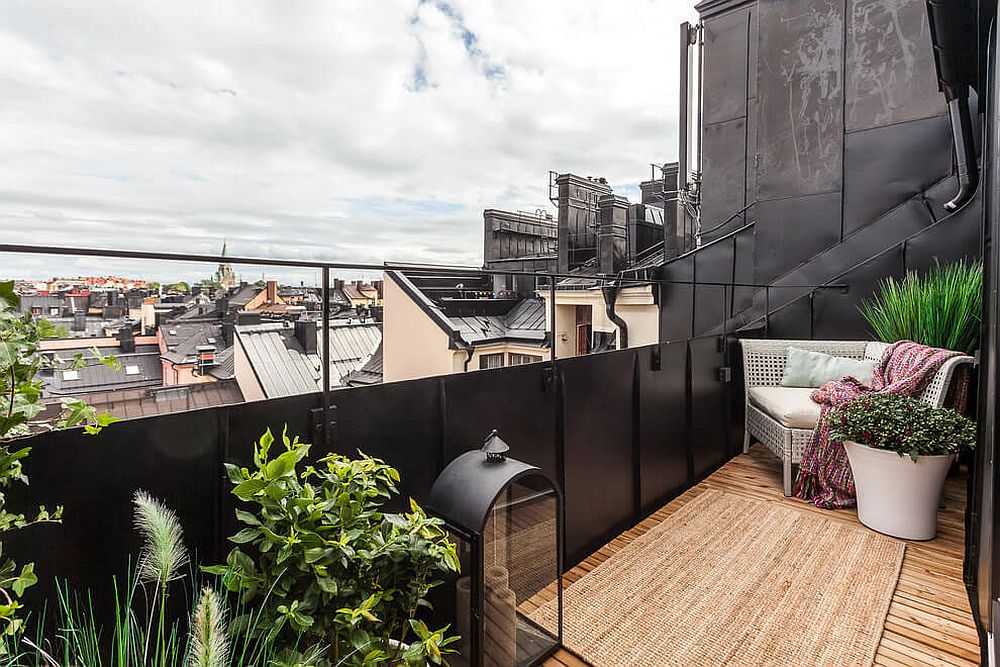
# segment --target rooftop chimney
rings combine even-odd
[[[225,313],[222,325],[221,331],[223,339],[227,347],[233,345],[234,337],[235,315],[224,311]]]
[[[72,331],[86,331],[86,311],[81,310],[73,311]]]
[[[278,284],[276,280],[270,280],[266,282],[266,300],[270,303],[275,303],[277,299]]]
[[[119,343],[119,350],[121,354],[130,354],[135,352],[135,341],[131,325],[127,323],[124,327],[120,329],[117,336]]]
[[[612,193],[611,188],[601,179],[584,178],[573,174],[560,174],[555,181],[558,191],[558,240],[557,244],[559,272],[566,272],[576,268],[596,256],[597,246],[596,226],[598,221],[598,198],[602,195]]]
[[[236,313],[236,325],[253,325],[260,324],[261,320],[260,313],[253,311],[240,311]]]
[[[629,204],[627,198],[609,193],[600,196],[598,201],[599,211],[599,221],[597,245],[598,268],[601,273],[608,274],[616,274],[625,268],[627,256],[627,220]]]
[[[295,336],[306,354],[313,354],[317,352],[317,326],[315,321],[306,319],[299,319],[294,322],[294,328]]]

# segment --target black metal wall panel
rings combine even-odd
[[[558,401],[555,377],[548,363],[537,363],[488,371],[457,374],[443,378],[445,389],[445,411],[444,440],[445,464],[463,452],[481,447],[483,441],[492,429],[497,429],[502,438],[511,446],[510,457],[541,467],[553,479],[559,479],[558,468],[556,430]]]
[[[839,192],[760,202],[757,206],[758,221],[756,225],[755,254],[755,283],[767,283],[839,241],[841,229],[841,197]]]
[[[931,213],[938,221],[953,214],[944,208],[944,204],[950,201],[958,191],[958,184],[956,175],[950,175],[928,189],[925,193],[925,198],[930,207]],[[956,214],[964,216],[968,215],[977,216],[981,219],[983,198],[981,188],[966,207]]]
[[[844,236],[876,221],[886,212],[930,187],[952,171],[951,145],[952,141],[947,117],[939,116],[926,119],[898,123],[890,126],[849,133],[845,140]]]
[[[702,227],[707,230],[716,227],[745,206],[746,140],[746,118],[738,118],[704,127],[702,155],[704,178],[703,182]],[[732,229],[733,225],[738,226],[740,221],[735,221],[704,237],[706,242],[723,235]]]
[[[982,222],[981,213],[976,206],[970,204],[966,209],[917,235],[907,241],[905,251],[905,269],[923,272],[937,264],[946,264],[962,259],[978,260],[982,252],[979,237]]]
[[[686,345],[683,341],[659,345],[659,369],[653,369],[655,347],[646,347],[636,350],[639,357],[640,414],[639,427],[639,469],[641,506],[645,512],[654,510],[682,490],[688,482],[688,459],[686,411]]]
[[[690,254],[666,265],[664,269],[663,282],[661,288],[661,306],[660,310],[661,324],[660,331],[661,341],[684,340],[692,335],[693,325],[692,310],[694,306],[694,288],[692,284],[681,284],[694,281],[694,256]]]
[[[743,357],[741,348],[739,344],[739,336],[734,334],[726,337],[725,357],[727,366],[731,369],[731,380],[726,389],[730,415],[729,432],[729,456],[741,455],[745,428],[745,403]]]
[[[633,451],[633,409],[634,351],[625,351],[557,361],[564,388],[564,446],[565,456],[566,544],[567,566],[587,556],[616,530],[629,524],[636,517]]]
[[[693,477],[694,481],[700,479],[727,460],[729,450],[728,435],[729,405],[726,385],[719,380],[719,369],[725,365],[722,347],[722,337],[711,336],[692,339],[688,342],[690,370],[690,413],[691,417],[689,437]]]
[[[766,330],[768,338],[783,339],[810,339],[812,335],[811,311],[810,297],[806,295],[788,303],[775,311],[767,319],[767,326]]]
[[[229,460],[245,465],[252,463],[253,445],[268,427],[277,437],[286,426],[290,436],[297,436],[303,441],[313,444],[312,454],[322,456],[321,419],[312,417],[310,411],[322,406],[322,394],[316,393],[227,406],[224,411],[227,421],[227,428],[223,454]]]
[[[93,590],[95,607],[102,612],[110,612],[113,602],[112,575],[125,576],[131,555],[133,563],[140,544],[133,528],[132,494],[140,488],[162,500],[177,512],[184,529],[185,541],[189,549],[207,562],[219,559],[217,495],[221,476],[218,442],[220,413],[214,409],[119,422],[94,438],[75,430],[41,434],[27,442],[33,449],[24,469],[32,484],[14,487],[9,494],[9,508],[30,514],[36,505],[65,505],[64,524],[37,526],[4,535],[4,554],[20,563],[34,561],[39,583],[28,591],[28,604],[55,599],[54,579],[70,580],[79,591]]]
[[[713,124],[745,116],[748,84],[747,77],[748,38],[750,13],[748,7],[704,20],[705,59],[704,64],[703,87],[704,123]]]
[[[901,279],[903,272],[903,252],[901,246],[897,246],[855,269],[842,279],[850,285],[849,298],[828,290],[817,291],[814,300],[814,334],[816,339],[839,339],[854,340],[869,339],[871,335],[866,324],[857,309],[857,304],[860,299],[870,296],[879,280],[891,276]]]
[[[311,411],[322,406],[322,394],[316,393],[233,405],[219,409],[220,424],[218,460],[215,465],[215,474],[218,485],[218,506],[221,518],[221,558],[227,553],[230,545],[224,540],[226,536],[233,534],[243,527],[237,523],[234,512],[237,502],[230,492],[231,486],[226,479],[222,467],[223,461],[247,467],[252,466],[254,444],[269,427],[277,438],[286,426],[290,437],[298,436],[300,440],[312,444],[311,457],[315,460],[325,455],[320,427],[323,421],[318,415],[314,417]]]
[[[697,283],[717,283],[715,284],[698,284],[695,288],[695,322],[694,327],[695,335],[701,335],[714,329],[720,322],[724,322],[730,314],[732,291],[729,285],[733,283],[734,261],[734,247],[732,241],[724,239],[703,248],[696,254],[695,274]]]
[[[844,0],[770,0],[759,5],[758,126],[758,190],[761,198],[769,199],[835,191],[841,188],[843,121],[843,70]]]
[[[736,283],[746,284],[755,284],[755,237],[756,231],[755,227],[750,227],[734,236],[736,264],[734,277]],[[752,303],[753,296],[757,290],[751,287],[735,287],[733,291],[733,312],[736,313],[741,311]]]
[[[884,126],[899,122],[939,115],[946,112],[943,96],[939,95],[925,0],[848,0],[846,95],[846,127],[850,130]]]
[[[332,401],[336,408],[336,435],[333,449],[339,453],[354,457],[359,449],[368,455],[380,458],[399,470],[401,477],[401,495],[412,497],[422,504],[428,498],[431,486],[447,460],[444,453],[441,413],[441,377],[342,390],[333,393]]]

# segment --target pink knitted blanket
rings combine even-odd
[[[942,365],[949,359],[962,353],[928,347],[909,341],[900,341],[893,344],[886,350],[875,369],[871,385],[867,386],[852,376],[829,382],[811,393],[812,400],[821,404],[821,414],[811,438],[804,451],[793,495],[826,509],[850,507],[855,505],[855,490],[853,477],[847,456],[842,443],[830,439],[830,427],[825,416],[832,409],[864,394],[885,392],[907,396],[919,396],[926,388]],[[949,402],[957,410],[964,410],[967,387],[967,377],[956,378],[955,390]]]

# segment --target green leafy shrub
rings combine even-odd
[[[982,264],[962,261],[948,265],[938,265],[921,275],[910,271],[901,282],[889,277],[880,282],[876,294],[861,303],[859,309],[875,334],[882,341],[891,343],[901,340],[909,340],[933,347],[970,353],[979,345],[982,305]]]
[[[906,455],[915,461],[920,455],[946,455],[973,448],[977,442],[974,422],[952,410],[945,408],[936,408],[919,399],[886,393],[876,393],[857,398],[826,413],[833,440],[841,441],[849,440],[872,447],[894,451],[901,456]]]
[[[32,448],[15,446],[16,439],[42,429],[84,426],[87,433],[95,434],[116,419],[107,414],[98,414],[93,407],[80,400],[64,398],[61,411],[56,418],[44,418],[42,414],[46,407],[42,400],[42,382],[36,379],[40,370],[53,363],[39,352],[39,342],[44,334],[29,314],[19,315],[14,311],[19,302],[11,281],[0,282],[0,534],[35,524],[60,522],[62,506],[50,511],[43,506],[34,513],[34,518],[7,509],[7,497],[13,483],[28,484],[22,465]],[[4,623],[1,631],[6,638],[17,636],[23,628],[20,599],[25,589],[37,582],[33,563],[28,563],[20,567],[10,558],[3,555],[3,545],[0,541],[0,618]],[[100,357],[103,362],[113,366],[118,363],[113,357]],[[80,355],[72,363],[79,368],[85,363]],[[0,642],[0,653],[6,650],[8,642]]]
[[[417,618],[420,607],[429,607],[426,596],[441,574],[460,569],[455,547],[447,538],[440,519],[428,517],[412,499],[409,513],[397,514],[383,513],[381,508],[397,492],[398,472],[380,460],[363,455],[355,460],[333,454],[325,456],[314,466],[304,464],[310,446],[282,434],[282,451],[272,457],[273,435],[269,429],[254,446],[254,469],[225,466],[236,497],[253,510],[237,509],[236,517],[245,527],[229,539],[238,545],[228,556],[227,564],[203,569],[223,576],[224,583],[248,604],[270,593],[270,598],[261,604],[259,630],[277,638],[329,645],[331,664],[369,665],[401,660],[415,664],[440,663],[456,638],[446,636],[447,628],[432,632]],[[416,638],[405,655],[390,647],[390,639],[406,643],[413,632]],[[233,621],[237,627],[250,621],[244,618]]]

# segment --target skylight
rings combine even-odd
[[[62,375],[62,379],[66,381],[79,380],[79,372],[76,370],[64,370]]]
[[[125,365],[125,375],[140,375],[140,369],[138,365]]]

